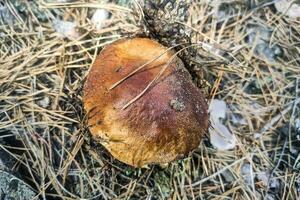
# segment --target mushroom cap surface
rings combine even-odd
[[[186,70],[182,61],[171,51],[157,42],[146,38],[133,38],[120,40],[109,45],[104,48],[96,59],[88,75],[84,87],[84,94],[83,99],[84,107],[88,114],[88,123],[91,134],[97,140],[116,158],[125,163],[135,167],[141,167],[148,164],[164,164],[185,156],[190,152],[198,147],[202,137],[206,131],[208,126],[208,108],[204,97],[199,88],[195,86],[188,71]],[[162,74],[141,97],[126,108],[122,109],[127,103],[142,92],[148,85],[166,65],[168,65]],[[144,64],[156,58],[161,55],[162,56],[153,61],[118,85],[114,88],[110,90],[111,86],[125,77],[133,71]]]

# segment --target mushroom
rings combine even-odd
[[[92,136],[98,141],[118,160],[135,167],[142,167],[148,164],[165,164],[177,159],[182,158],[198,147],[202,137],[208,128],[208,107],[204,97],[199,88],[195,86],[189,73],[185,68],[183,62],[170,50],[155,41],[144,38],[135,38],[133,39],[123,39],[115,42],[105,47],[95,61],[87,77],[84,87],[83,103],[88,116],[87,122]]]

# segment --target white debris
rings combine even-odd
[[[245,183],[249,186],[252,186],[254,182],[253,171],[252,166],[248,163],[244,163],[246,164],[243,164],[241,168],[241,172],[240,172],[243,178]]]
[[[91,19],[91,21],[96,30],[101,30],[105,25],[106,20],[109,18],[109,12],[105,9],[97,9],[93,15]]]
[[[203,42],[202,41],[202,45],[203,49],[204,49],[210,53],[217,56],[221,56],[225,53],[223,51],[217,48],[212,44],[207,43]]]
[[[226,117],[226,113],[227,107],[225,102],[221,100],[215,99],[213,99],[210,104],[209,108],[210,116],[214,118],[216,121],[220,119],[221,117],[221,119],[225,119]]]
[[[50,98],[47,96],[45,96],[45,97],[37,102],[41,107],[46,108],[50,105]]]
[[[214,122],[211,118],[211,124],[212,128],[209,129],[210,137],[210,141],[211,143],[217,150],[224,151],[232,149],[236,146],[236,139],[234,135],[228,130],[228,128],[219,122]]]
[[[245,119],[240,115],[236,114],[232,114],[232,122],[237,125],[247,125],[247,123]]]
[[[291,0],[279,0],[274,3],[275,7],[278,12],[283,13],[283,14],[292,18],[296,18],[300,17],[300,5]]]
[[[295,127],[297,131],[300,130],[300,118],[297,118],[295,121]]]
[[[226,104],[224,101],[216,100],[212,100],[209,108],[210,116],[211,127],[209,128],[210,140],[211,144],[218,150],[223,151],[233,149],[236,145],[236,140],[235,136],[231,133],[225,125],[224,126],[220,120],[221,119],[225,119],[226,115],[226,108],[227,110]]]
[[[73,40],[79,38],[80,36],[79,32],[78,32],[76,23],[72,22],[59,20],[55,20],[53,24],[55,31],[58,33],[61,38],[67,38],[71,40]]]
[[[266,186],[268,185],[268,181],[269,179],[270,173],[262,171],[260,173],[259,171],[256,175],[256,178],[260,181],[262,181],[263,185]]]

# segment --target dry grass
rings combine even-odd
[[[127,8],[111,4],[93,2],[85,3],[48,4],[42,1],[37,2],[47,19],[42,22],[27,5],[28,13],[25,18],[19,14],[10,1],[4,1],[16,18],[12,25],[0,18],[0,95],[0,148],[13,156],[16,160],[13,170],[22,171],[21,175],[36,190],[38,198],[85,199],[270,199],[300,199],[299,151],[299,142],[296,138],[295,119],[299,118],[300,36],[300,22],[276,13],[272,4],[259,4],[255,7],[249,8],[249,2],[237,1],[229,1],[227,12],[232,17],[222,20],[215,15],[215,9],[210,3],[192,1],[190,5],[190,16],[186,22],[172,21],[180,24],[189,32],[190,42],[196,44],[185,51],[197,53],[187,61],[196,83],[204,78],[208,97],[225,100],[229,106],[228,118],[224,124],[238,137],[238,146],[232,151],[218,152],[209,144],[209,139],[205,138],[197,150],[186,159],[172,163],[168,167],[151,166],[147,169],[134,169],[115,160],[99,145],[92,141],[84,122],[85,116],[81,102],[82,86],[88,70],[102,47],[118,39],[142,33],[143,16],[137,6]],[[282,53],[273,60],[268,59],[256,53],[257,36],[253,43],[247,43],[247,28],[257,25],[267,27],[272,31],[268,46],[279,46]],[[61,39],[55,32],[51,23],[56,18],[78,22],[82,36],[76,40]],[[101,32],[95,32],[89,20],[94,8],[107,8],[112,14],[109,24]],[[239,124],[234,121],[233,116],[243,118],[246,123]],[[250,167],[249,174],[243,176],[241,169],[246,166]],[[266,172],[267,182],[260,180],[257,175]]]

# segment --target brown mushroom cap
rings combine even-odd
[[[132,166],[139,167],[152,163],[161,164],[170,162],[186,155],[191,151],[197,148],[203,135],[207,129],[208,123],[208,108],[204,97],[200,90],[193,83],[190,75],[184,67],[182,61],[176,56],[170,61],[175,52],[169,51],[165,53],[167,48],[154,41],[144,38],[136,38],[134,39],[124,39],[113,43],[105,47],[95,61],[88,75],[84,88],[84,106],[88,114],[88,123],[91,132],[94,138],[99,140],[104,147],[117,159]],[[121,108],[142,92],[147,86],[168,63],[168,66],[162,75],[140,98],[125,109]],[[125,77],[137,68],[161,55],[162,56],[122,82],[118,86],[111,90],[108,89],[117,82]]]

